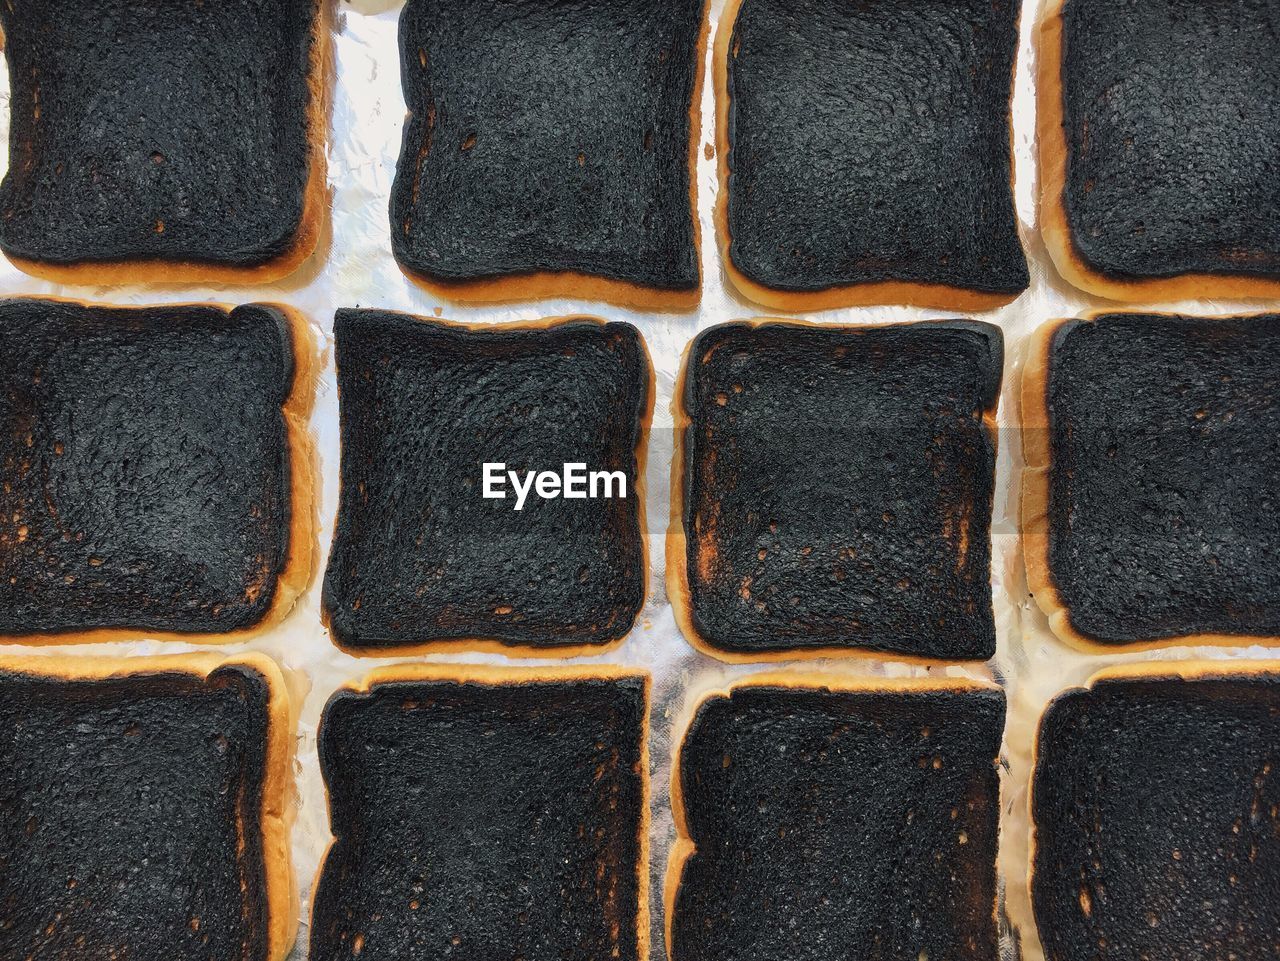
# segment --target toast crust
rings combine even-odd
[[[17,635],[0,635],[0,643],[36,646],[97,643],[144,639],[202,644],[227,644],[241,642],[279,625],[309,585],[314,573],[318,531],[318,468],[315,441],[308,425],[321,365],[313,334],[304,314],[287,305],[263,302],[257,305],[280,311],[288,324],[294,367],[293,381],[283,407],[291,488],[288,551],[278,578],[272,604],[257,625],[222,633],[159,631],[130,628],[102,628],[83,631],[39,632]],[[215,307],[229,312],[235,309],[234,304],[192,302],[113,309],[179,308],[188,306]],[[14,299],[51,301],[85,307],[109,306],[71,298],[47,296],[33,296]]]
[[[695,259],[698,263],[698,280],[690,290],[666,290],[574,271],[541,271],[495,278],[451,281],[417,272],[397,262],[403,275],[436,298],[461,304],[476,303],[506,303],[564,298],[599,301],[626,308],[667,312],[686,312],[696,308],[701,298],[701,230],[697,200],[697,160],[701,137],[701,109],[704,67],[710,27],[709,0],[703,0],[699,32],[694,54],[696,63],[689,115],[689,140],[687,158],[689,185],[689,209],[691,213]]]
[[[1280,675],[1280,660],[1226,660],[1194,659],[1171,661],[1150,661],[1109,666],[1101,669],[1089,677],[1081,688],[1068,689],[1059,693],[1042,709],[1036,728],[1036,736],[1032,739],[1030,773],[1027,785],[1026,814],[1029,825],[1026,888],[1028,911],[1034,902],[1033,896],[1037,845],[1037,830],[1034,814],[1034,793],[1040,762],[1040,734],[1047,712],[1059,698],[1073,690],[1092,689],[1099,681],[1158,678],[1189,680],[1206,679],[1238,679],[1270,674]]]
[[[713,699],[729,697],[735,690],[750,687],[781,687],[798,690],[839,692],[912,693],[935,691],[974,691],[998,689],[997,685],[964,677],[943,677],[933,676],[902,678],[859,676],[797,671],[764,671],[703,694],[686,714],[686,719],[673,751],[670,781],[670,798],[676,837],[670,850],[664,881],[664,927],[667,958],[672,959],[672,928],[676,902],[686,863],[697,849],[689,828],[681,775],[681,755],[693,721],[705,703]],[[992,904],[993,919],[997,918],[997,904]]]
[[[692,596],[688,573],[688,540],[684,524],[686,474],[688,469],[685,436],[692,423],[685,401],[694,338],[687,343],[683,351],[671,403],[674,436],[670,486],[669,519],[665,541],[667,595],[678,627],[688,642],[701,653],[727,663],[771,663],[834,658],[885,661],[924,666],[983,662],[983,658],[933,658],[853,647],[812,647],[748,653],[719,649],[699,633],[692,619]],[[830,324],[793,318],[761,317],[727,322],[752,326],[777,325],[800,327],[819,327],[825,330],[843,331],[862,330],[888,325]],[[999,443],[995,408],[983,412],[983,422],[994,444]]]
[[[617,650],[635,626],[635,620],[630,621],[618,636],[604,643],[549,647],[506,643],[489,637],[459,638],[377,648],[356,647],[345,644],[332,633],[330,610],[321,604],[321,620],[333,644],[344,653],[359,658],[411,657],[427,654],[447,654],[473,652],[537,659],[563,659],[604,654]],[[656,375],[647,343],[640,337],[639,341],[643,351],[648,374],[647,401],[641,415],[639,437],[634,451],[637,465],[636,476],[632,486],[640,532],[641,568],[644,585],[642,610],[650,595],[649,540],[645,502],[647,454],[656,394]],[[415,317],[422,321],[470,331],[507,332],[545,330],[568,323],[588,323],[603,326],[611,322],[599,317],[567,315],[498,324]],[[338,533],[335,525],[331,543],[335,542]]]
[[[641,818],[639,828],[639,855],[637,869],[637,958],[647,958],[649,953],[650,929],[649,869],[650,855],[649,831],[651,820],[650,803],[651,797],[649,742],[649,720],[652,707],[652,678],[648,672],[609,664],[558,666],[514,667],[479,664],[403,663],[378,667],[359,678],[347,681],[338,690],[364,694],[381,684],[401,682],[448,682],[489,686],[511,686],[544,682],[557,683],[591,680],[611,681],[638,678],[644,681],[644,721],[640,733]],[[319,863],[312,888],[313,892],[317,888],[337,838],[332,836]],[[326,809],[331,811],[328,785],[324,784]]]
[[[52,655],[0,656],[0,671],[71,681],[94,681],[181,673],[204,680],[221,668],[243,668],[256,672],[269,688],[266,766],[264,773],[261,818],[266,902],[268,910],[267,961],[284,961],[294,944],[299,922],[298,888],[290,854],[290,837],[297,810],[295,786],[292,774],[295,755],[295,735],[300,705],[280,667],[269,657],[256,651],[239,654],[197,653],[141,657],[95,657]]]
[[[1064,42],[1062,16],[1065,0],[1055,0],[1046,7],[1034,34],[1037,63],[1036,102],[1040,190],[1039,214],[1040,228],[1048,253],[1059,274],[1071,285],[1090,294],[1114,300],[1136,303],[1216,298],[1252,299],[1280,297],[1280,280],[1215,273],[1188,273],[1166,278],[1117,278],[1088,266],[1075,249],[1066,215],[1065,201],[1067,154],[1062,76]]]
[[[719,187],[713,215],[724,272],[738,292],[749,300],[771,309],[800,313],[862,306],[901,305],[932,309],[974,312],[996,309],[1014,301],[1021,294],[989,293],[939,284],[899,281],[881,281],[835,285],[813,291],[787,291],[766,286],[747,277],[736,267],[730,254],[732,241],[728,219],[729,175],[729,114],[728,65],[733,31],[739,10],[744,0],[727,0],[718,24],[714,45],[712,68],[715,96],[716,155]],[[1012,123],[1008,123],[1010,145],[1010,188],[1015,186]]]
[[[331,26],[333,0],[317,0],[307,83],[310,95],[307,117],[309,147],[308,172],[300,221],[290,246],[277,256],[254,266],[234,266],[189,260],[154,259],[109,261],[84,261],[73,264],[57,264],[6,254],[7,259],[23,273],[59,284],[82,285],[179,284],[266,284],[281,280],[295,271],[315,252],[328,206],[327,146],[334,58]],[[4,39],[0,32],[0,49]]]
[[[1049,434],[1048,387],[1053,339],[1059,329],[1071,319],[1058,319],[1044,324],[1033,334],[1020,385],[1021,432],[1025,462],[1019,508],[1027,586],[1056,636],[1075,649],[1088,654],[1098,655],[1145,651],[1176,646],[1238,647],[1274,643],[1277,638],[1254,635],[1230,635],[1209,633],[1178,635],[1128,643],[1103,643],[1078,631],[1071,621],[1070,613],[1059,592],[1049,564],[1050,521],[1048,516],[1052,465],[1052,454]],[[1102,310],[1086,312],[1080,319],[1088,323],[1100,316],[1124,312]]]

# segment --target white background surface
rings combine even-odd
[[[0,294],[50,294],[115,304],[213,300],[222,302],[281,301],[305,311],[324,350],[324,367],[312,421],[321,463],[319,564],[310,588],[282,625],[250,643],[225,650],[262,649],[309,680],[298,742],[299,807],[293,840],[303,920],[293,958],[305,958],[311,885],[329,836],[324,791],[317,764],[315,732],[322,706],[336,686],[390,660],[357,659],[338,652],[319,623],[319,593],[338,494],[337,400],[330,339],[333,312],[339,305],[389,308],[457,320],[497,322],[579,313],[629,320],[643,331],[657,372],[657,399],[646,475],[651,570],[648,603],[626,644],[606,657],[580,659],[645,667],[654,673],[653,729],[650,741],[652,776],[652,958],[663,958],[662,880],[673,830],[667,801],[672,733],[681,730],[698,695],[761,667],[727,666],[695,652],[684,642],[674,624],[663,581],[672,436],[669,403],[682,349],[697,332],[719,322],[770,313],[737,298],[726,287],[710,214],[717,191],[715,161],[698,151],[698,204],[702,238],[703,298],[697,312],[650,314],[567,300],[472,310],[435,300],[403,277],[390,254],[387,207],[404,113],[396,38],[400,4],[378,0],[340,2],[334,26],[337,72],[328,160],[332,213],[315,255],[291,279],[269,287],[69,287],[34,280],[0,260]],[[1031,264],[1031,288],[1005,309],[968,315],[1000,325],[1006,338],[1005,382],[999,417],[1001,428],[994,538],[993,586],[999,638],[997,655],[986,667],[923,668],[863,659],[799,663],[800,669],[884,675],[961,674],[995,679],[1009,691],[1009,724],[1006,737],[1001,864],[1010,914],[1019,928],[1023,955],[1041,957],[1034,932],[1026,922],[1025,872],[1027,852],[1026,781],[1035,722],[1046,699],[1107,663],[1198,656],[1221,658],[1265,656],[1264,650],[1181,649],[1103,658],[1075,654],[1053,638],[1025,591],[1015,521],[1022,461],[1017,429],[1016,391],[1028,334],[1044,321],[1109,306],[1073,291],[1053,272],[1035,229],[1033,25],[1038,13],[1035,2],[1025,8],[1013,106],[1016,198],[1023,241]],[[966,315],[909,308],[861,308],[805,315],[826,322],[871,323]],[[144,642],[58,648],[58,653],[170,653],[191,649],[190,645]],[[702,143],[714,144],[713,84],[704,81]],[[1220,302],[1176,305],[1187,312],[1227,313],[1264,307]],[[525,663],[491,655],[451,655],[417,660]],[[0,135],[7,141],[8,77],[0,79]],[[937,158],[938,178],[951,176],[946,156]],[[712,0],[713,38],[723,0]],[[1001,953],[1016,951],[1013,939],[1005,938]]]

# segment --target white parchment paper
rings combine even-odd
[[[669,805],[670,752],[698,695],[762,667],[725,665],[696,652],[681,638],[666,597],[663,576],[672,440],[669,404],[682,349],[698,331],[724,321],[770,313],[735,297],[722,275],[711,215],[717,189],[715,160],[700,150],[697,179],[704,286],[701,307],[692,313],[662,314],[629,311],[587,301],[564,300],[471,309],[434,299],[404,278],[390,253],[387,207],[404,113],[396,38],[401,3],[385,0],[340,0],[334,25],[336,73],[328,160],[331,212],[316,254],[291,278],[271,286],[210,287],[170,286],[86,287],[51,284],[28,277],[0,259],[0,295],[55,295],[121,305],[187,301],[284,301],[307,314],[325,354],[312,425],[321,461],[319,566],[310,588],[280,626],[247,644],[224,650],[263,650],[309,682],[298,734],[298,809],[292,844],[303,920],[292,959],[306,958],[311,887],[330,834],[316,751],[316,727],[323,705],[338,684],[394,660],[358,659],[339,652],[319,623],[319,587],[338,501],[337,399],[331,349],[332,315],[339,306],[381,307],[465,321],[495,323],[577,313],[631,321],[643,332],[656,368],[657,400],[646,478],[651,572],[648,603],[624,646],[604,657],[577,659],[643,667],[654,674],[653,729],[650,742],[652,777],[651,951],[654,961],[664,957],[662,883],[673,830]],[[1016,526],[1021,457],[1016,391],[1028,336],[1041,322],[1107,306],[1068,287],[1053,271],[1035,228],[1033,37],[1040,0],[1024,6],[1013,106],[1017,204],[1022,238],[1031,263],[1031,288],[1007,308],[969,315],[1001,326],[1006,340],[1005,385],[999,413],[1000,441],[994,532],[993,586],[999,639],[997,656],[986,666],[922,668],[886,661],[803,662],[800,669],[886,676],[961,675],[995,679],[1009,692],[1000,865],[1012,927],[1002,939],[1002,957],[1042,958],[1029,915],[1025,890],[1028,829],[1026,786],[1035,723],[1046,700],[1108,663],[1196,656],[1215,658],[1262,657],[1265,650],[1182,649],[1094,658],[1072,652],[1054,638],[1026,592]],[[805,315],[824,322],[875,323],[967,315],[957,312],[882,307],[850,309]],[[193,649],[191,645],[143,641],[56,648],[49,651],[105,655],[169,653]],[[1189,302],[1162,308],[1217,314],[1263,309],[1258,303]],[[713,83],[703,90],[702,143],[714,145]],[[0,78],[0,138],[8,142],[8,75]],[[492,655],[450,655],[417,660],[528,663]],[[712,0],[712,31],[718,30],[722,0]],[[19,647],[0,647],[0,653],[30,653]],[[942,157],[938,177],[951,176]]]

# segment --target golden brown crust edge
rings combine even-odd
[[[635,453],[637,468],[633,492],[636,499],[641,551],[641,569],[644,586],[644,596],[638,613],[617,636],[603,643],[550,647],[510,644],[488,637],[462,638],[374,648],[358,647],[345,644],[332,634],[330,611],[321,605],[321,620],[333,644],[344,653],[359,658],[411,657],[432,654],[487,653],[513,657],[558,660],[607,654],[619,648],[634,628],[650,595],[649,541],[645,495],[648,449],[656,396],[656,374],[647,343],[642,334],[638,339],[643,351],[648,377],[646,404],[642,414]],[[465,322],[404,314],[430,323],[468,330],[500,333],[524,330],[544,330],[568,323],[591,323],[602,326],[614,321],[590,315],[568,315],[507,323]],[[336,525],[330,542],[337,537]]]
[[[1022,544],[1027,586],[1056,636],[1074,649],[1092,655],[1111,655],[1185,646],[1244,647],[1254,644],[1275,644],[1277,638],[1253,635],[1200,634],[1165,637],[1127,643],[1107,644],[1081,633],[1072,624],[1070,613],[1055,585],[1049,562],[1049,497],[1052,463],[1047,395],[1053,337],[1062,325],[1073,321],[1061,319],[1045,323],[1034,332],[1020,383],[1021,433],[1025,465],[1023,469],[1019,512],[1022,532]],[[1079,320],[1089,322],[1104,314],[1121,313],[1125,311],[1086,312]]]
[[[1067,157],[1062,80],[1063,41],[1062,12],[1065,0],[1055,0],[1047,6],[1035,30],[1037,121],[1040,192],[1039,215],[1041,233],[1053,264],[1064,280],[1086,293],[1118,301],[1138,303],[1216,298],[1280,298],[1280,280],[1219,274],[1188,273],[1168,278],[1116,279],[1087,266],[1076,251],[1068,225],[1064,203]]]
[[[737,268],[730,255],[731,239],[728,221],[729,170],[729,119],[728,64],[732,34],[742,0],[727,0],[719,21],[714,45],[712,69],[714,85],[717,169],[719,189],[713,215],[723,268],[733,287],[745,298],[768,308],[790,312],[812,312],[850,307],[885,305],[901,305],[932,309],[977,312],[999,308],[1015,300],[1021,294],[995,294],[944,285],[895,281],[882,281],[838,285],[814,291],[792,292],[769,287],[748,278]],[[1010,187],[1014,184],[1013,151],[1010,156]],[[1012,144],[1012,122],[1008,136]]]
[[[670,849],[664,880],[664,927],[667,959],[673,961],[672,932],[676,902],[687,862],[697,848],[690,831],[684,798],[681,774],[681,755],[695,719],[704,705],[711,700],[729,697],[735,690],[746,687],[770,686],[818,691],[907,693],[942,690],[965,691],[998,689],[997,685],[964,677],[939,677],[933,676],[900,678],[797,671],[764,671],[702,694],[687,712],[678,738],[674,742],[670,779],[670,798],[676,837]],[[993,922],[998,920],[998,901],[992,905]]]
[[[269,691],[266,766],[264,773],[261,818],[264,873],[268,914],[267,961],[284,961],[294,942],[299,922],[298,891],[290,853],[290,835],[296,814],[295,787],[292,774],[299,703],[278,664],[264,653],[250,652],[239,654],[195,653],[144,657],[95,657],[48,655],[0,656],[0,670],[64,680],[97,680],[183,672],[204,680],[221,667],[242,667],[254,671],[266,681]]]
[[[308,123],[310,134],[309,172],[304,190],[302,213],[294,239],[288,248],[276,257],[257,265],[244,267],[181,260],[91,261],[61,265],[6,254],[7,259],[20,271],[36,278],[66,285],[192,284],[269,284],[283,279],[296,271],[315,251],[321,233],[322,219],[327,209],[327,141],[334,58],[331,30],[333,0],[316,0],[317,15],[314,29],[308,85],[310,92]]]
[[[666,589],[676,623],[686,640],[699,652],[726,663],[770,663],[830,659],[890,662],[929,667],[950,664],[974,664],[984,662],[984,658],[930,658],[858,647],[812,647],[748,653],[720,649],[698,632],[692,620],[692,596],[688,578],[687,539],[684,523],[686,458],[685,437],[692,420],[685,406],[685,392],[696,335],[684,348],[672,396],[673,444],[670,484],[669,518],[665,541]],[[864,330],[884,326],[926,324],[932,321],[908,321],[893,325],[831,324],[794,318],[760,317],[724,322],[728,324],[777,325],[819,328],[836,331]],[[983,422],[994,444],[998,443],[997,406],[984,412]]]
[[[365,694],[378,684],[399,682],[438,681],[495,686],[582,680],[614,680],[640,678],[644,681],[644,717],[641,729],[639,772],[642,782],[641,822],[639,826],[639,862],[637,866],[637,959],[648,959],[650,940],[650,862],[651,786],[649,745],[650,715],[652,708],[652,677],[647,671],[608,664],[580,665],[540,665],[533,667],[518,667],[477,664],[417,663],[401,663],[376,668],[362,677],[344,683],[339,690]],[[311,890],[316,892],[336,840],[332,837],[320,861]],[[331,810],[327,783],[325,789],[326,810]],[[311,915],[315,914],[313,896]]]
[[[691,290],[665,290],[573,271],[544,271],[479,280],[449,281],[424,275],[397,263],[405,277],[437,298],[461,304],[476,303],[509,303],[564,298],[598,301],[625,308],[666,312],[682,312],[696,309],[701,299],[701,228],[697,199],[697,157],[701,141],[701,108],[706,52],[710,27],[710,0],[703,0],[700,29],[695,52],[694,84],[691,96],[688,156],[689,194],[695,261],[698,266],[698,281]]]
[[[260,303],[282,313],[288,326],[294,363],[293,383],[283,407],[289,456],[291,492],[289,546],[271,606],[257,624],[224,633],[189,633],[128,628],[109,628],[84,631],[44,632],[16,635],[0,635],[0,644],[16,644],[32,647],[113,642],[145,639],[202,644],[229,644],[245,641],[274,627],[284,619],[311,581],[318,544],[318,504],[315,494],[318,484],[317,451],[308,423],[321,367],[312,331],[305,316],[292,307],[276,303]],[[109,307],[113,309],[145,309],[158,306],[170,308],[187,306],[214,307],[230,312],[235,306],[223,303],[204,303],[145,305],[127,308],[63,297],[33,296],[12,299],[45,300],[88,307]]]

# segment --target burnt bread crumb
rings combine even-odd
[[[886,0],[843,5],[810,0],[731,0],[721,22],[715,52],[721,191],[717,219],[729,277],[747,298],[785,310],[822,309],[868,303],[911,303],[947,309],[986,309],[1008,302],[1029,285],[1028,265],[1019,240],[1013,195],[1010,108],[1020,6],[1017,0],[933,0],[925,5]]]
[[[642,492],[643,462],[653,399],[652,371],[641,335],[632,325],[577,317],[525,325],[471,327],[388,312],[343,309],[334,318],[342,451],[338,516],[321,603],[336,643],[354,653],[380,655],[392,650],[475,648],[553,656],[599,651],[627,635],[645,599],[647,571]],[[528,497],[518,512],[511,489],[504,500],[483,498],[485,463],[502,463],[509,471],[559,471],[566,462],[625,475],[626,497],[578,499]]]
[[[0,660],[0,944],[0,956],[15,959],[129,958],[133,961],[171,961],[175,958],[281,961],[293,940],[297,917],[288,848],[291,726],[287,695],[279,669],[261,654],[225,660],[216,655],[181,655],[177,657],[114,659],[36,657]]]
[[[695,645],[718,657],[743,660],[879,652],[929,659],[985,659],[995,652],[990,533],[995,465],[994,415],[1001,384],[1003,343],[999,328],[977,322],[947,321],[868,327],[820,326],[771,322],[722,324],[703,333],[689,346],[676,392],[677,455],[673,464],[672,524],[668,540],[668,590],[682,628]]]
[[[324,860],[311,911],[311,961],[344,961],[354,954],[369,959],[444,956],[646,961],[648,939],[647,879],[648,763],[645,743],[649,679],[605,667],[555,671],[506,670],[469,666],[398,666],[374,673],[356,690],[342,690],[331,698],[320,724],[319,749],[335,839]]]
[[[0,489],[0,636],[24,642],[105,640],[141,636],[203,640],[262,629],[285,614],[309,577],[312,544],[311,465],[304,418],[310,400],[309,353],[303,321],[283,308],[263,306],[182,305],[118,309],[59,300],[0,300],[0,462],[5,482]]]
[[[0,185],[0,246],[21,270],[66,283],[113,283],[140,281],[266,281],[288,274],[315,248],[324,203],[326,118],[327,6],[323,0],[221,0],[205,3],[173,3],[160,0],[60,0],[56,3],[3,4],[0,8],[12,92],[8,171]]]
[[[514,300],[568,295],[659,308],[693,307],[699,288],[698,231],[692,202],[707,2],[696,0],[408,0],[400,19],[401,80],[408,110],[390,206],[392,252],[407,274],[439,295],[458,300]]]
[[[1049,251],[1065,278],[1086,291],[1128,301],[1178,300],[1194,298],[1280,296],[1280,170],[1273,159],[1280,146],[1280,61],[1276,56],[1277,13],[1271,0],[1227,0],[1206,4],[1191,0],[1065,0],[1050,11],[1041,27],[1039,97],[1043,229]]]
[[[830,679],[768,676],[704,699],[682,741],[676,761],[673,796],[678,831],[667,883],[668,944],[671,961],[743,961],[771,957],[805,961],[826,961],[834,956],[951,959],[997,957],[996,864],[1000,804],[997,768],[1005,711],[1003,692],[968,682],[946,684],[875,682],[870,688],[830,689]]]
[[[1040,724],[1032,794],[1033,844],[1031,895],[1040,938],[1048,961],[1083,961],[1103,955],[1120,958],[1164,957],[1266,959],[1280,956],[1280,778],[1280,665],[1273,663],[1243,668],[1220,662],[1145,664],[1095,678],[1090,687],[1061,693],[1046,709]]]
[[[1280,571],[1270,561],[1280,550],[1280,314],[1213,318],[1123,313],[1062,322],[1043,328],[1024,383],[1023,406],[1028,438],[1023,513],[1029,586],[1059,636],[1086,649],[1185,642],[1239,644],[1280,637]]]

